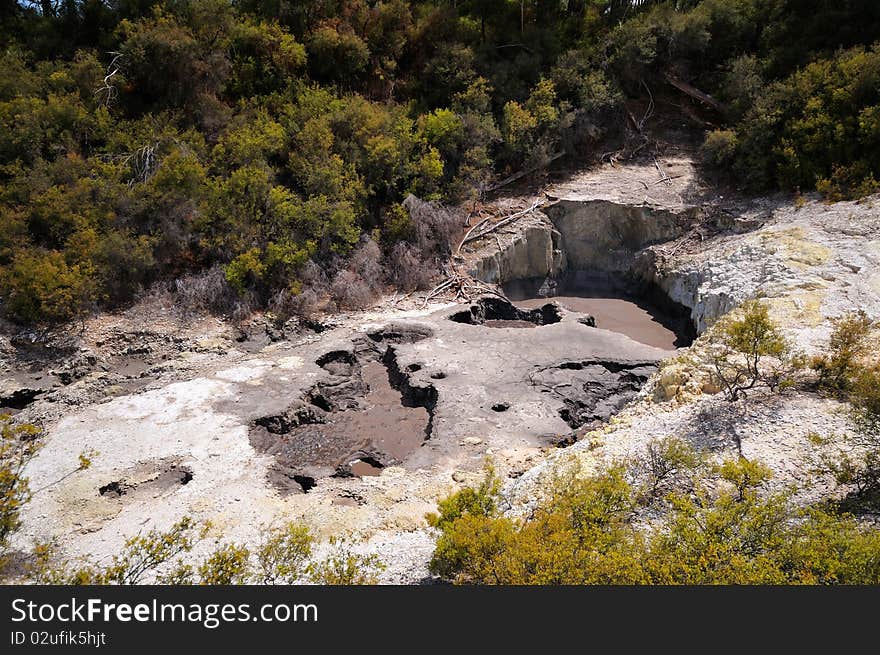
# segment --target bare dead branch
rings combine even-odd
[[[121,72],[122,68],[120,62],[123,56],[121,52],[109,52],[113,57],[106,70],[106,73],[103,79],[102,84],[94,93],[105,106],[109,106],[114,101],[118,98],[118,89],[113,84],[113,78]],[[102,102],[100,96],[104,96]]]

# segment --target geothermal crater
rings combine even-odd
[[[26,470],[33,493],[12,546],[23,551],[54,538],[64,543],[67,556],[111,557],[132,536],[154,527],[164,529],[186,516],[220,526],[228,537],[257,547],[267,524],[276,519],[305,520],[323,536],[356,531],[389,566],[385,581],[410,582],[423,578],[435,543],[423,520],[440,498],[464,484],[479,484],[488,457],[508,481],[504,497],[524,508],[546,490],[542,481],[553,463],[575,456],[589,464],[640,453],[650,440],[667,435],[704,440],[707,413],[725,405],[674,366],[657,379],[651,398],[677,398],[675,403],[633,402],[657,366],[744,298],[763,295],[792,338],[814,351],[827,344],[829,319],[861,306],[876,313],[880,281],[877,242],[880,226],[869,204],[809,204],[802,208],[770,203],[686,206],[690,185],[687,165],[664,163],[671,179],[658,182],[655,166],[607,167],[547,189],[550,203],[467,244],[453,266],[495,287],[496,292],[458,304],[429,303],[422,297],[394,297],[371,310],[280,327],[257,320],[246,332],[207,317],[191,326],[148,307],[150,330],[144,330],[144,314],[124,313],[90,318],[81,334],[59,342],[45,358],[22,340],[0,342],[8,373],[0,383],[0,406],[46,428],[45,444]],[[733,419],[743,456],[769,461],[784,481],[802,474],[809,433],[837,434],[846,429],[839,405],[827,399],[796,396]],[[498,200],[501,216],[541,202],[541,198]],[[621,410],[626,415],[581,444],[577,438]],[[93,452],[90,468],[76,470],[79,454]]]
[[[536,278],[512,280],[503,285],[504,292],[519,308],[532,309],[545,306],[550,299],[561,308],[591,316],[595,327],[623,334],[638,342],[667,350],[689,346],[696,336],[686,308],[672,301],[653,285],[634,285],[609,273],[581,271],[568,271],[557,278]]]
[[[338,348],[321,353],[313,362],[324,372],[315,383],[301,390],[282,411],[257,417],[249,427],[249,441],[256,451],[273,457],[267,479],[281,494],[311,492],[325,480],[377,476],[385,467],[427,465],[445,457],[452,445],[447,435],[468,432],[467,438],[482,440],[476,421],[491,421],[536,446],[573,444],[578,430],[602,424],[634,398],[664,357],[694,340],[695,332],[689,309],[669,298],[659,283],[647,248],[683,234],[695,219],[691,213],[618,205],[608,202],[556,203],[544,213],[536,212],[532,224],[518,230],[512,243],[475,259],[473,275],[499,285],[504,295],[479,297],[467,305],[430,315],[422,322],[402,322],[367,331]]]
[[[437,391],[432,384],[412,385],[408,375],[422,369],[419,364],[409,364],[404,372],[399,368],[394,344],[417,341],[428,337],[431,331],[406,326],[386,331],[377,331],[353,340],[351,349],[328,351],[314,362],[330,375],[312,386],[281,413],[260,417],[250,427],[250,442],[257,452],[273,455],[275,460],[269,471],[269,481],[283,493],[310,491],[321,477],[377,476],[385,466],[401,463],[409,454],[431,436],[433,411],[437,401]]]

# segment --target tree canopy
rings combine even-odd
[[[834,198],[874,192],[880,164],[879,6],[870,0],[350,0],[3,0],[0,8],[0,202],[0,299],[4,316],[23,323],[60,323],[92,309],[124,304],[149,285],[198,276],[212,283],[211,299],[304,309],[307,293],[330,290],[337,276],[364,277],[366,256],[378,258],[379,278],[362,281],[374,289],[420,260],[426,267],[448,255],[448,243],[419,237],[437,226],[417,226],[400,205],[410,193],[425,201],[452,203],[477,196],[497,178],[544,165],[563,151],[586,162],[626,130],[626,103],[666,89],[677,104],[695,103],[666,85],[670,75],[719,100],[705,150],[706,160],[755,190],[817,188]],[[413,271],[410,284],[422,284],[427,276]]]

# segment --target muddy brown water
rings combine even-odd
[[[425,438],[425,432],[429,417],[428,411],[422,407],[404,407],[401,401],[401,393],[390,385],[387,368],[381,362],[369,362],[362,367],[362,379],[370,389],[364,399],[366,410],[361,412],[348,412],[340,414],[337,424],[340,428],[367,439],[376,449],[400,461],[421,445]],[[372,466],[364,462],[365,466]]]
[[[505,292],[514,304],[522,308],[531,309],[538,308],[550,301],[555,302],[570,311],[588,314],[595,318],[596,327],[623,334],[641,343],[666,350],[673,350],[683,345],[689,345],[689,339],[679,331],[673,329],[675,323],[682,321],[666,314],[652,303],[626,293],[607,278],[586,274],[576,273],[569,278],[558,282],[549,288],[544,284],[540,289],[533,280],[514,281],[505,285]]]
[[[381,474],[381,468],[362,460],[356,460],[351,463],[350,467],[352,474],[358,477],[373,476],[377,476]]]
[[[388,368],[380,361],[367,361],[351,379],[355,384],[345,392],[351,396],[343,404],[343,395],[334,399],[344,407],[326,413],[324,422],[302,424],[279,436],[259,426],[251,431],[251,442],[258,451],[274,454],[282,472],[273,479],[281,488],[289,488],[291,479],[298,483],[296,476],[312,479],[329,475],[329,470],[346,465],[352,474],[359,477],[379,475],[383,466],[402,461],[425,441],[430,418],[428,410],[423,407],[412,407],[404,405],[401,393],[391,385]]]
[[[667,350],[677,349],[675,343],[678,338],[675,332],[665,327],[654,318],[650,312],[631,301],[613,297],[605,298],[585,298],[573,296],[558,296],[551,299],[570,311],[592,315],[596,321],[596,327],[623,334],[641,343]],[[537,308],[547,303],[547,297],[514,301],[517,306],[525,308]]]

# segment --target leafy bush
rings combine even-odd
[[[752,188],[818,189],[832,200],[880,191],[880,72],[876,27],[880,4],[869,2],[758,0],[631,3],[627,0],[561,3],[365,1],[284,3],[161,0],[147,3],[102,3],[98,22],[91,3],[13,3],[0,26],[0,214],[0,293],[5,317],[24,323],[62,323],[93,307],[125,305],[151,284],[198,277],[223,266],[238,300],[207,304],[242,312],[269,305],[313,312],[327,290],[309,287],[301,273],[309,260],[334,277],[366,236],[380,242],[386,272],[408,289],[427,285],[428,272],[440,270],[463,221],[446,221],[439,210],[430,221],[404,220],[399,207],[412,193],[434,207],[482,197],[496,180],[524,170],[540,169],[561,152],[585,161],[619,149],[628,132],[625,101],[656,99],[655,107],[672,107],[669,73],[725,102],[703,147],[706,160]],[[388,268],[390,261],[407,263],[405,275]]]
[[[190,517],[184,517],[166,530],[153,530],[128,539],[120,553],[114,555],[109,564],[101,565],[88,561],[72,562],[60,559],[52,543],[37,546],[28,574],[31,580],[43,584],[106,584],[129,585],[145,583],[154,580],[162,584],[189,585],[193,584],[216,585],[257,583],[264,584],[294,584],[306,581],[318,584],[352,585],[375,584],[384,566],[377,556],[356,554],[350,541],[331,538],[329,552],[322,558],[313,557],[313,536],[306,526],[291,522],[267,529],[256,553],[243,545],[234,543],[220,543],[202,559],[193,563],[187,555],[212,528],[210,524],[199,526]]]
[[[87,563],[80,566],[73,566],[69,563],[56,561],[54,549],[50,543],[37,546],[35,561],[28,574],[40,584],[104,584],[133,585],[143,581],[157,569],[182,553],[190,551],[195,542],[195,522],[186,516],[165,531],[155,530],[127,539],[121,552],[113,556],[111,562],[103,567]]]
[[[737,147],[737,136],[735,131],[731,130],[713,130],[707,134],[704,142],[702,146],[702,157],[711,165],[719,168],[728,166],[733,162],[736,155]]]
[[[880,427],[880,361],[871,365],[862,367],[854,380],[850,398],[861,422],[866,430],[875,430]]]
[[[343,539],[333,538],[330,543],[330,552],[322,559],[309,565],[307,569],[307,574],[309,581],[315,584],[334,585],[372,585],[377,583],[379,574],[384,570],[384,566],[377,556],[356,553],[351,547],[350,543]]]
[[[9,536],[18,529],[21,523],[20,514],[22,507],[30,500],[31,494],[28,478],[24,476],[24,469],[40,448],[40,443],[37,439],[38,431],[35,426],[28,424],[15,424],[9,415],[0,415],[0,571],[5,563]]]
[[[313,537],[307,527],[291,522],[280,528],[270,532],[266,536],[257,553],[261,582],[265,584],[292,584],[299,580],[305,573],[306,565],[312,554]]]
[[[860,311],[838,318],[831,336],[827,352],[814,358],[810,366],[819,373],[818,385],[851,403],[855,432],[835,438],[815,438],[818,445],[834,445],[835,449],[820,454],[817,470],[823,474],[830,474],[838,485],[848,492],[841,505],[851,511],[875,511],[880,505],[880,363],[876,359],[877,348],[876,339],[872,339],[872,330],[876,325],[864,312]]]
[[[99,297],[91,267],[87,264],[68,264],[63,255],[58,252],[23,251],[18,253],[8,267],[0,272],[0,293],[3,297],[5,310],[12,318],[34,324],[66,321],[82,315]]]
[[[199,583],[206,585],[220,585],[243,584],[248,578],[248,561],[251,553],[247,547],[232,544],[224,544],[217,547],[198,567],[197,571]]]
[[[877,158],[878,131],[876,117],[880,115],[880,92],[877,83],[880,78],[880,51],[876,46],[869,49],[861,47],[843,51],[830,58],[817,60],[783,80],[771,84],[737,126],[737,152],[733,169],[754,187],[767,188],[777,184],[786,189],[803,189],[818,188],[832,199],[863,195],[880,190],[875,178],[880,162]]]
[[[750,300],[742,304],[738,309],[719,320],[712,328],[708,358],[713,370],[713,378],[723,390],[729,401],[736,401],[760,384],[773,390],[777,390],[791,384],[791,373],[800,363],[798,358],[793,356],[790,346],[783,337],[779,328],[771,319],[766,305],[757,300]]]
[[[501,516],[491,494],[476,489],[464,490],[440,502],[446,520],[430,519],[440,532],[430,568],[442,577],[456,583],[515,584],[876,584],[880,579],[880,531],[844,515],[837,515],[822,506],[802,508],[791,502],[791,492],[766,493],[763,489],[769,470],[758,463],[741,459],[726,461],[716,468],[717,477],[702,481],[692,492],[666,494],[664,514],[647,525],[640,510],[639,493],[627,480],[626,468],[618,464],[599,474],[584,478],[575,468],[554,481],[551,498],[540,502],[525,520]]]
[[[874,323],[862,310],[839,318],[835,321],[827,352],[812,358],[810,365],[819,375],[818,383],[820,387],[839,392],[845,392],[851,388],[861,373],[861,361],[871,350],[869,336]]]
[[[638,495],[642,503],[649,504],[664,497],[672,491],[685,492],[693,489],[696,484],[696,479],[706,466],[705,455],[695,450],[682,440],[674,437],[667,437],[653,442],[648,445],[644,454],[631,462],[630,466],[638,472],[642,480]]]

